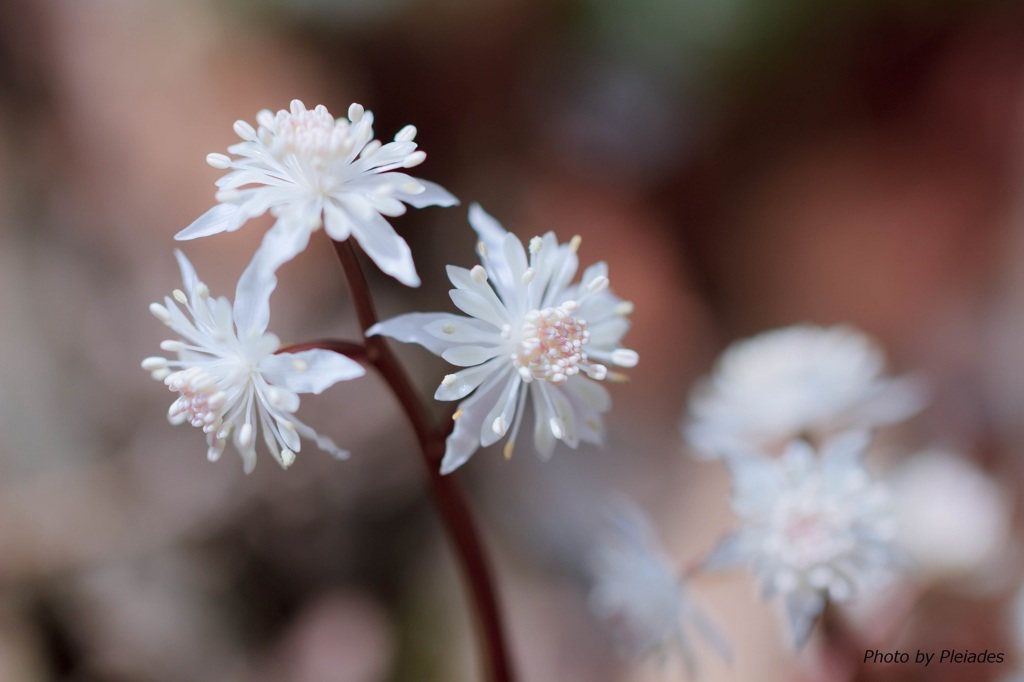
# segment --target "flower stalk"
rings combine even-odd
[[[497,594],[488,561],[470,512],[466,498],[455,476],[440,474],[440,463],[445,453],[445,439],[449,430],[437,427],[400,362],[381,336],[366,337],[364,332],[379,321],[369,289],[351,240],[332,242],[347,281],[364,338],[364,345],[332,341],[320,347],[338,350],[373,367],[386,382],[413,426],[430,482],[430,487],[447,531],[455,547],[457,558],[467,584],[480,632],[488,682],[511,682],[515,679],[507,649]],[[349,349],[335,348],[339,344]]]

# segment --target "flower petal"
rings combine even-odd
[[[735,569],[744,567],[747,561],[749,553],[742,532],[736,532],[722,538],[701,564],[701,570],[712,572]]]
[[[451,375],[450,383],[442,382],[435,391],[434,399],[444,401],[450,401],[462,399],[475,389],[493,373],[500,371],[500,367],[492,360],[457,372]]]
[[[491,326],[473,319],[449,313],[408,313],[377,323],[366,331],[367,336],[383,335],[404,343],[417,343],[439,357],[447,350],[456,346],[461,342],[454,339],[446,339],[431,332],[436,329],[448,325],[457,330],[467,328],[476,329],[478,333]]]
[[[825,606],[825,597],[817,591],[796,591],[785,596],[785,612],[795,650],[800,649],[806,642],[814,625]]]
[[[179,266],[182,278],[184,292],[192,299],[195,289],[196,284],[200,281],[194,268],[183,252],[179,249],[175,249],[174,254]]]
[[[455,306],[470,316],[487,322],[500,329],[504,325],[509,323],[508,312],[504,306],[499,307],[494,303],[497,299],[489,300],[476,292],[459,289],[449,290],[449,295]]]
[[[269,299],[277,284],[276,270],[284,263],[293,258],[305,248],[309,241],[310,231],[305,225],[283,217],[266,233],[260,246],[240,278],[237,286],[234,307],[234,321],[240,337],[249,334],[260,335],[268,328],[270,314]]]
[[[452,319],[438,320],[427,324],[424,328],[426,332],[443,341],[448,341],[454,343],[467,343],[497,345],[505,343],[497,329],[492,325],[473,318],[451,315]]]
[[[271,385],[280,387],[296,393],[311,393],[318,394],[340,381],[350,380],[365,375],[365,370],[359,363],[339,353],[322,349],[315,349],[294,353],[280,353],[265,357],[258,365],[263,376]]]
[[[452,194],[441,186],[432,182],[420,179],[414,181],[424,187],[424,191],[416,193],[401,191],[394,193],[397,198],[415,208],[421,208],[432,206],[450,207],[460,204],[459,200]]]
[[[238,205],[231,203],[219,203],[210,209],[188,226],[175,235],[174,240],[183,241],[211,235],[226,231],[235,231],[246,221],[246,217]]]
[[[297,431],[302,437],[313,440],[321,451],[326,452],[336,459],[348,459],[350,456],[350,452],[339,447],[331,438],[319,434],[309,426],[296,419],[291,419]]]
[[[450,348],[442,353],[442,358],[454,365],[465,367],[478,365],[497,356],[502,352],[502,348],[498,347],[490,347],[471,345],[463,345]]]
[[[518,373],[512,372],[504,387],[497,397],[494,406],[482,422],[480,436],[481,446],[486,447],[491,445],[504,437],[512,423],[518,392],[522,385],[522,380]]]
[[[382,271],[408,286],[417,287],[420,283],[408,244],[397,234],[389,223],[378,213],[372,209],[364,216],[359,216],[358,220],[351,220],[351,232],[366,253]]]
[[[499,372],[487,379],[475,393],[459,405],[460,417],[456,420],[454,429],[446,440],[446,451],[440,467],[441,474],[445,475],[454,471],[465,463],[480,447],[479,437],[481,426],[493,402],[497,400],[503,380],[507,376],[507,372]],[[512,371],[510,366],[508,373]]]
[[[878,388],[871,397],[849,414],[849,421],[852,425],[865,427],[885,425],[899,422],[919,412],[928,403],[928,386],[926,381],[916,376],[907,376],[879,382]]]
[[[550,427],[551,419],[555,416],[553,411],[549,408],[548,403],[544,398],[540,382],[534,382],[529,385],[534,408],[534,443],[539,457],[545,461],[550,459],[553,454],[557,441]]]
[[[479,203],[474,202],[469,208],[468,218],[472,227],[477,233],[480,240],[484,242],[489,252],[494,253],[501,253],[507,232],[498,221],[485,211]]]
[[[351,236],[351,222],[345,211],[332,201],[327,201],[324,206],[324,229],[329,236],[336,241],[343,241],[347,239]]]

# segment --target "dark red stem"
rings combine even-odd
[[[515,679],[506,646],[498,599],[490,569],[464,494],[455,475],[440,475],[440,464],[445,451],[445,440],[448,430],[437,427],[401,364],[382,336],[365,337],[365,331],[379,321],[367,283],[351,240],[333,243],[347,280],[365,342],[364,356],[366,361],[376,369],[391,389],[413,426],[428,474],[432,492],[445,526],[455,547],[458,560],[469,589],[476,618],[481,633],[487,672],[486,679],[492,682],[511,682]]]

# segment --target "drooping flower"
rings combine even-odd
[[[849,428],[867,428],[898,422],[921,410],[925,402],[925,390],[920,380],[910,377],[891,379],[883,377],[885,362],[883,350],[865,334],[843,325],[829,328],[801,325],[771,331],[735,343],[722,354],[711,377],[696,386],[690,396],[689,419],[684,430],[688,441],[702,456],[720,456],[724,451],[738,447],[768,447],[805,435],[825,435]]]
[[[271,229],[282,233],[283,238],[275,239],[273,258],[263,258],[263,266],[276,268],[305,249],[311,233],[323,226],[330,238],[341,241],[353,236],[381,270],[409,286],[420,285],[408,245],[384,218],[403,215],[407,204],[416,208],[455,205],[459,201],[439,185],[412,177],[401,171],[421,164],[427,155],[415,148],[416,127],[406,126],[386,145],[373,138],[373,114],[357,104],[350,105],[347,118],[334,118],[322,104],[308,111],[300,100],[293,100],[289,110],[258,112],[256,130],[247,121],[236,121],[234,131],[243,141],[227,149],[239,159],[218,153],[207,155],[207,162],[214,168],[231,170],[218,180],[217,204],[175,237],[184,240],[240,229],[244,223],[269,211],[278,219]]]
[[[707,640],[723,659],[728,661],[731,657],[730,645],[690,598],[683,582],[662,549],[646,517],[631,504],[620,503],[609,516],[609,528],[606,536],[590,558],[593,581],[589,602],[594,614],[610,627],[627,654],[636,658],[655,656],[664,660],[673,649],[678,653],[690,674],[695,673],[695,660],[684,628],[691,627]]]
[[[858,592],[881,588],[896,569],[899,560],[893,544],[896,528],[890,494],[882,484],[871,480],[861,461],[870,438],[865,431],[851,431],[833,437],[822,446],[819,456],[805,440],[791,440],[780,458],[770,458],[757,454],[735,455],[727,458],[733,485],[731,505],[739,520],[739,529],[721,541],[704,565],[707,570],[721,570],[745,566],[751,569],[762,584],[766,599],[779,593],[784,601],[789,629],[796,647],[802,646],[828,600],[842,602]]]
[[[534,440],[539,456],[550,457],[558,440],[574,448],[582,441],[600,444],[603,434],[602,414],[610,408],[610,397],[599,381],[618,377],[607,366],[633,367],[639,355],[618,345],[630,326],[627,317],[634,307],[608,291],[607,265],[601,261],[585,269],[579,284],[571,284],[578,267],[579,237],[560,245],[552,232],[529,241],[529,256],[517,236],[507,232],[476,203],[470,208],[469,219],[480,238],[478,249],[482,264],[469,269],[448,266],[452,302],[469,317],[447,313],[410,313],[374,325],[367,333],[419,344],[463,370],[445,376],[433,397],[450,402],[473,394],[457,407],[455,428],[447,440],[441,471],[447,474],[459,467],[481,446],[488,446],[509,435],[504,454],[510,458],[528,398],[532,396],[535,420]]]
[[[293,415],[299,407],[299,393],[320,393],[337,382],[356,378],[366,373],[358,363],[341,354],[321,349],[275,354],[281,345],[277,336],[266,332],[269,320],[269,298],[276,285],[276,277],[255,258],[240,277],[233,306],[225,297],[213,298],[182,251],[175,252],[183,278],[183,289],[150,306],[151,313],[181,337],[160,343],[162,350],[178,354],[176,360],[158,356],[146,358],[141,366],[179,395],[169,409],[168,417],[172,424],[188,423],[206,432],[209,460],[218,460],[230,435],[248,473],[256,466],[256,434],[260,431],[269,450],[282,466],[288,467],[301,447],[300,436],[314,440],[320,448],[340,459],[349,456],[330,439],[320,435]]]

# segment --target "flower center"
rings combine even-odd
[[[519,341],[512,356],[513,363],[525,380],[542,379],[556,385],[564,383],[569,377],[579,373],[581,365],[586,363],[587,355],[583,348],[590,340],[587,322],[572,315],[579,307],[574,301],[568,301],[557,307],[531,311],[525,316],[520,332]]]
[[[177,423],[188,421],[192,426],[201,428],[208,433],[217,428],[222,420],[222,413],[227,395],[217,388],[213,378],[199,367],[191,367],[185,370],[173,373],[165,379],[165,384],[172,390],[182,395],[170,406],[169,417]]]
[[[778,529],[779,551],[784,562],[796,570],[805,570],[835,561],[851,549],[851,543],[847,528],[848,524],[825,509],[805,509],[791,509],[784,514]]]
[[[296,113],[283,110],[278,112],[274,120],[274,136],[272,140],[267,141],[267,145],[276,158],[283,161],[291,154],[304,161],[322,164],[346,155],[353,149],[353,143],[349,121],[335,120],[325,108],[318,107],[313,110],[306,110]]]

